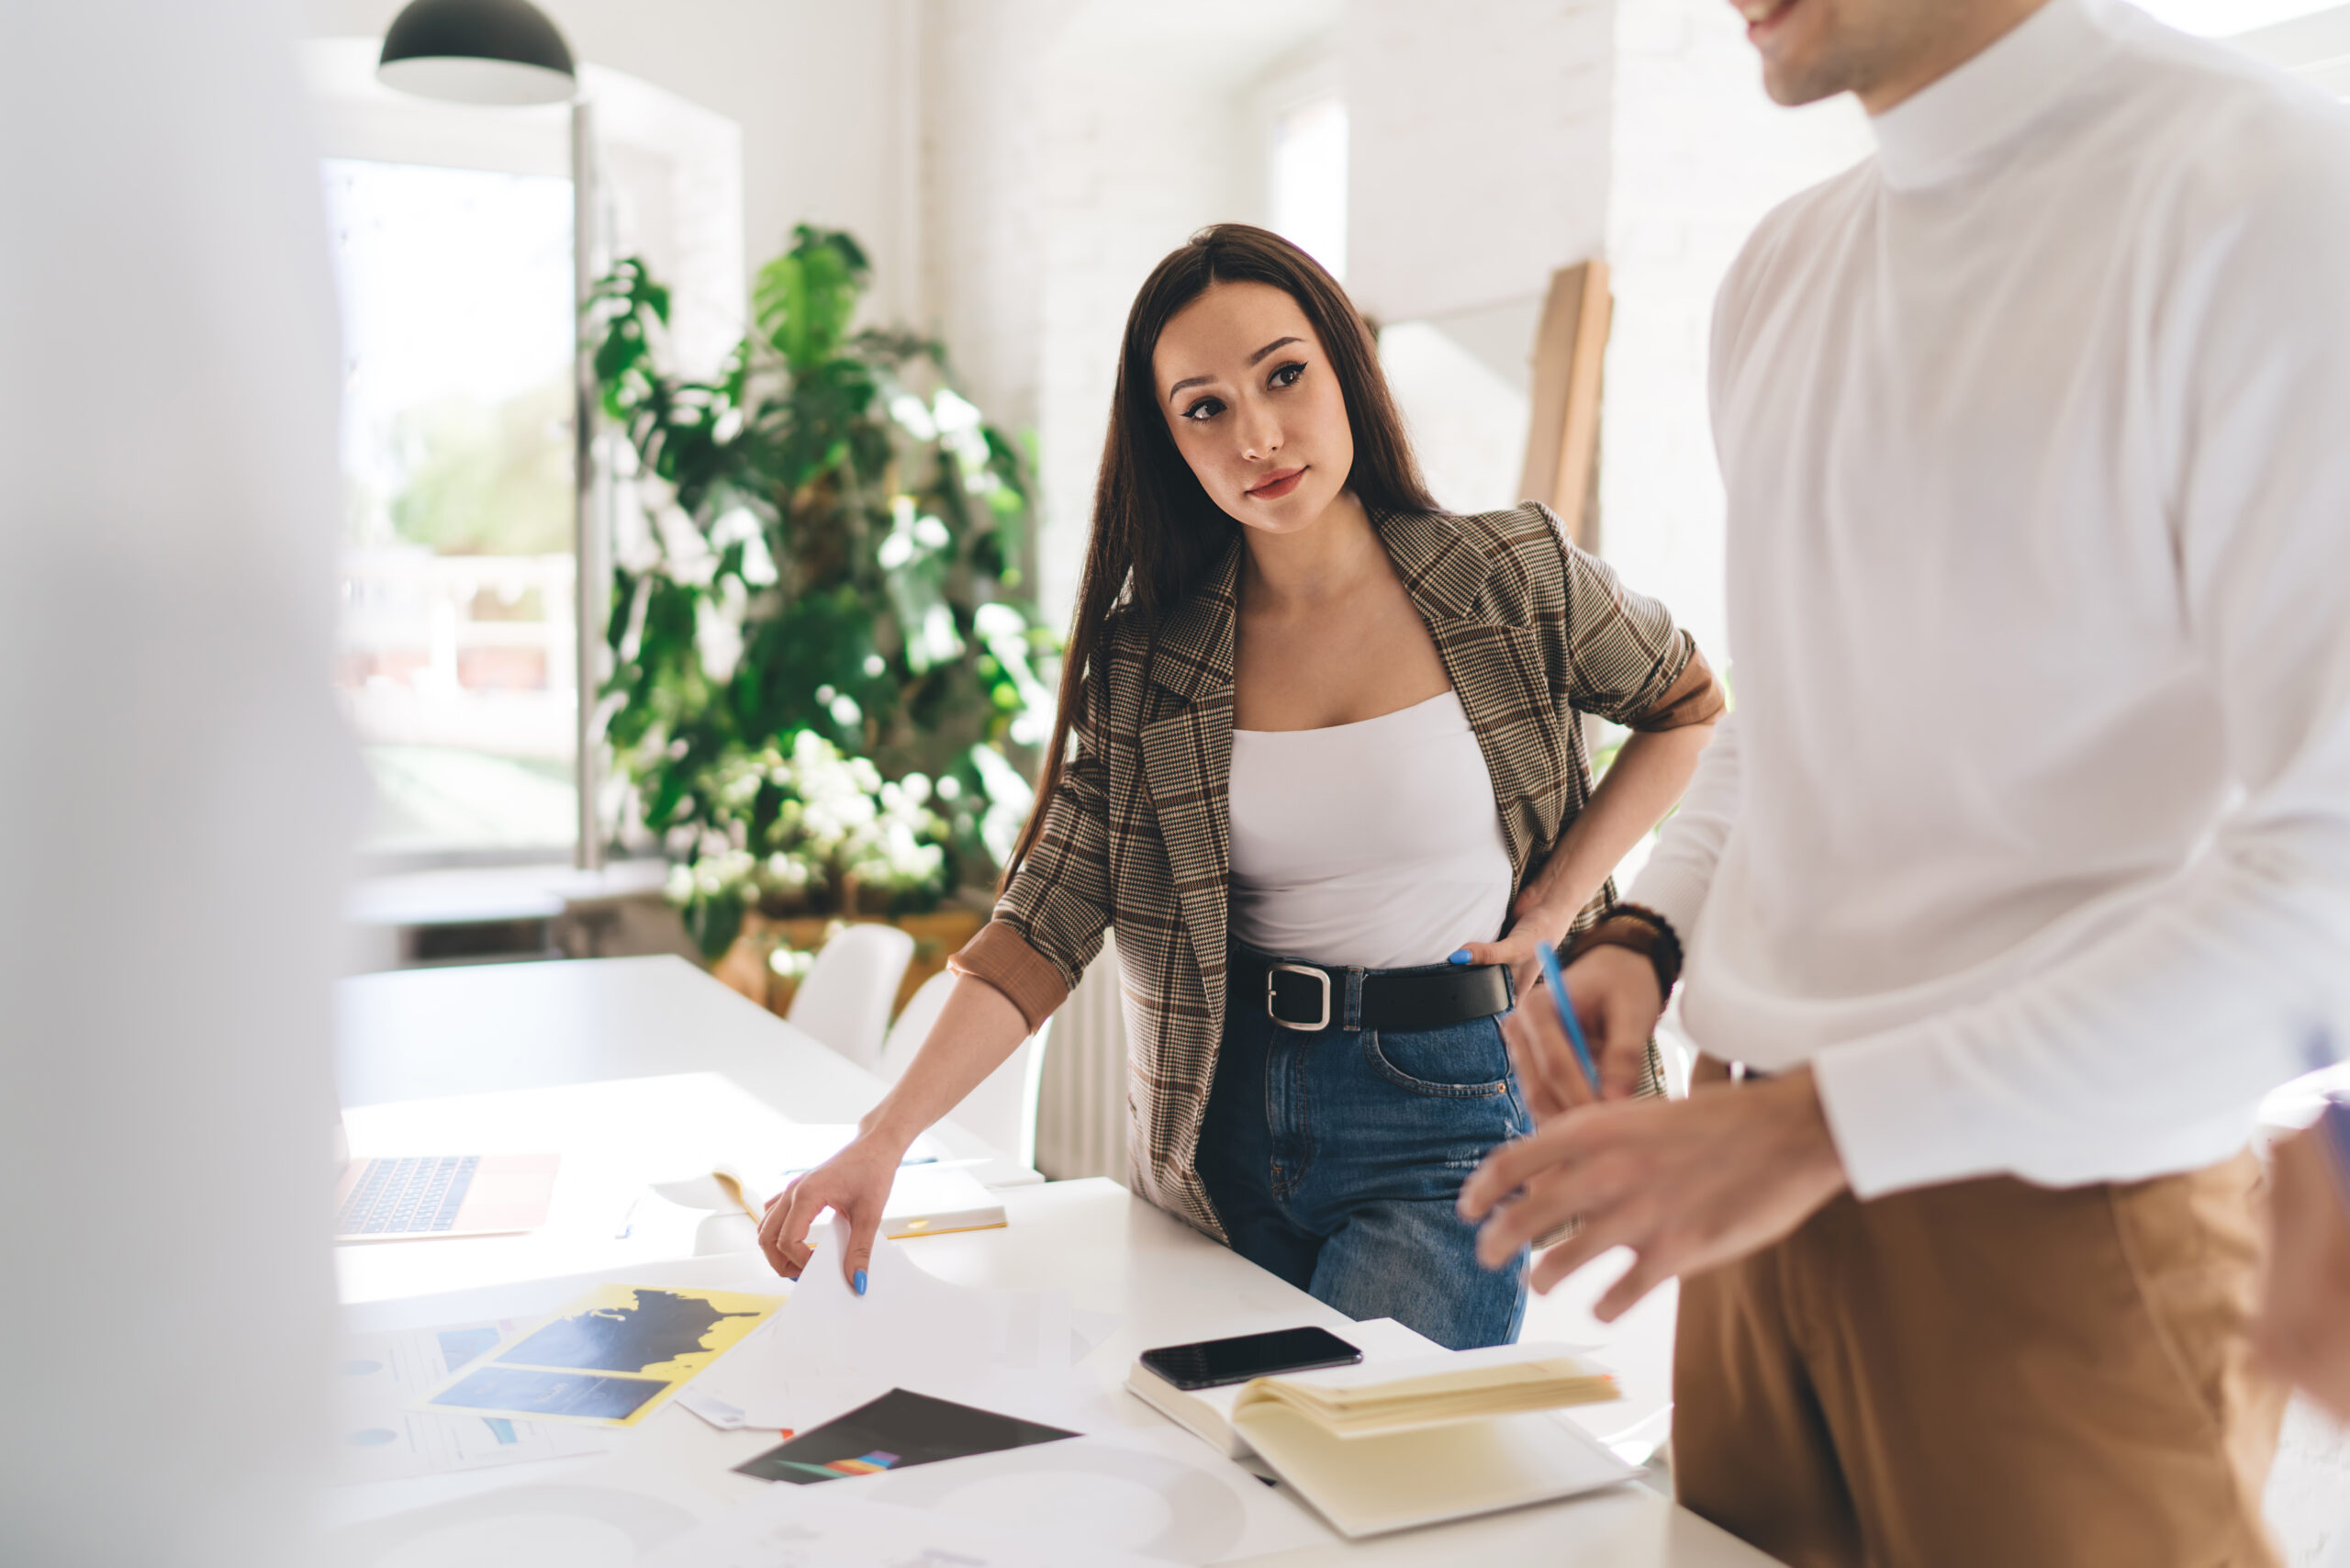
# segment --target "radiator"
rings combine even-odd
[[[1126,1047],[1120,991],[1120,968],[1113,938],[1106,938],[1102,952],[1054,1017],[1041,1071],[1035,1166],[1051,1180],[1102,1175],[1124,1183],[1126,1174]]]

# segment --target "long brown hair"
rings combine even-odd
[[[1033,848],[1063,773],[1070,734],[1083,711],[1085,688],[1115,613],[1135,616],[1154,631],[1217,563],[1241,526],[1210,498],[1174,443],[1158,406],[1153,366],[1154,351],[1167,323],[1215,283],[1253,282],[1278,287],[1295,299],[1315,331],[1343,393],[1354,442],[1353,465],[1345,484],[1371,513],[1439,510],[1429,496],[1378,361],[1374,336],[1338,284],[1306,252],[1269,230],[1225,222],[1203,229],[1155,267],[1134,301],[1125,330],[1080,586],[1063,659],[1056,718],[1034,806],[1003,873],[1005,888]]]

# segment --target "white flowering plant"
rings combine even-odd
[[[1058,649],[1026,594],[1023,573],[1031,498],[1019,450],[950,384],[941,345],[910,334],[849,329],[870,268],[847,234],[805,227],[755,282],[753,327],[712,381],[663,372],[668,296],[638,258],[621,262],[598,287],[590,324],[604,408],[633,449],[631,526],[618,529],[607,734],[644,825],[679,866],[673,883],[706,951],[723,951],[745,911],[807,899],[806,913],[849,912],[842,898],[883,897],[890,909],[920,908],[1000,866],[1031,800],[1027,779],[1050,725],[1051,694],[1041,673]],[[854,792],[872,808],[867,836],[800,838],[815,791],[828,801]],[[804,748],[822,743],[838,766]]]
[[[776,919],[804,914],[870,915],[931,906],[946,890],[948,863],[945,822],[933,809],[941,788],[921,773],[886,781],[868,759],[845,756],[825,737],[801,730],[784,744],[731,757],[704,775],[708,799],[694,823],[671,829],[672,866],[666,890],[706,952],[723,952],[752,909]]]

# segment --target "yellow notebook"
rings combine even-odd
[[[1310,1425],[1337,1438],[1352,1439],[1424,1429],[1470,1420],[1609,1401],[1619,1396],[1612,1375],[1563,1347],[1517,1345],[1393,1362],[1326,1370],[1322,1374],[1259,1378],[1245,1385],[1235,1403],[1233,1419],[1238,1423],[1259,1406],[1286,1406]]]
[[[1619,1397],[1612,1376],[1566,1346],[1536,1344],[1447,1352],[1393,1323],[1358,1323],[1348,1330],[1366,1354],[1361,1364],[1258,1379],[1236,1388],[1180,1392],[1137,1361],[1128,1388],[1237,1460],[1252,1452],[1344,1535],[1359,1538],[1573,1495],[1626,1481],[1634,1472],[1554,1410]],[[1397,1341],[1418,1341],[1418,1352],[1381,1354]]]
[[[1287,1405],[1261,1403],[1239,1414],[1237,1424],[1259,1458],[1342,1534],[1354,1539],[1560,1499],[1624,1483],[1636,1473],[1566,1418],[1550,1411],[1476,1418],[1441,1426],[1348,1439],[1336,1438]]]

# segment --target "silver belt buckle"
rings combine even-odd
[[[1331,991],[1330,977],[1326,971],[1307,966],[1284,962],[1269,965],[1267,980],[1266,1007],[1269,1018],[1281,1027],[1301,1032],[1316,1032],[1327,1027],[1331,1019]],[[1297,1023],[1281,1018],[1274,1011],[1276,979],[1278,974],[1284,971],[1307,976],[1319,981],[1321,988],[1321,1016],[1314,1023]]]

